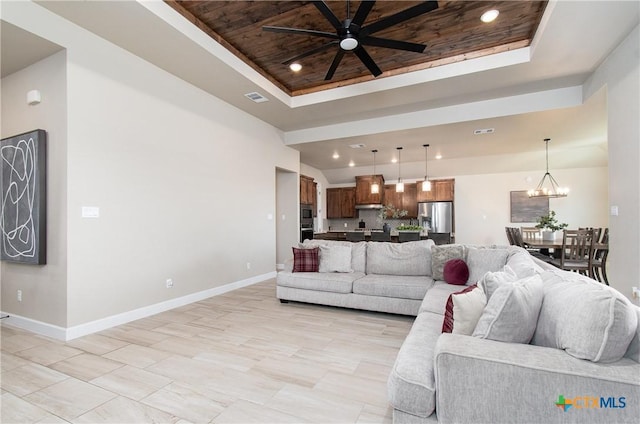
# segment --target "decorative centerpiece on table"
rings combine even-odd
[[[548,214],[539,217],[537,221],[537,225],[535,227],[542,230],[542,239],[546,241],[551,241],[555,240],[556,231],[562,230],[569,225],[566,223],[559,223],[556,217],[556,211],[550,210]]]
[[[383,232],[390,232],[390,225],[383,220],[390,219],[400,219],[404,217],[408,214],[408,211],[397,208],[390,204],[386,204],[379,211],[377,217],[378,222],[383,222]]]

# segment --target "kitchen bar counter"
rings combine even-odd
[[[346,231],[339,232],[335,232],[331,231],[330,232],[316,233],[314,235],[314,239],[331,240],[335,240],[346,241]],[[398,242],[398,231],[391,231],[391,242]],[[371,231],[363,231],[365,235],[365,241],[371,241]],[[422,232],[420,238],[422,240],[428,239],[428,235],[424,232]]]

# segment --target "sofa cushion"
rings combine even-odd
[[[367,243],[367,247],[366,274],[373,274],[415,276],[431,276],[431,248],[435,243],[431,240],[415,241],[402,243],[380,242],[371,242]]]
[[[486,272],[494,272],[502,270],[507,261],[508,255],[508,251],[504,249],[467,248],[466,262],[469,268],[469,273],[468,284],[474,284],[479,282]]]
[[[442,333],[450,333],[468,335],[472,334],[480,317],[487,303],[486,297],[481,287],[474,285],[467,287],[463,290],[450,295],[446,305],[442,329]]]
[[[295,273],[279,272],[277,275],[277,285],[302,289],[341,293],[351,293],[353,282],[365,275],[362,273],[314,273],[310,272],[306,273]]]
[[[300,246],[305,247],[334,246],[335,245],[351,247],[351,267],[354,272],[359,272],[364,273],[366,269],[366,250],[367,242],[362,241],[357,243],[345,241],[329,240],[322,240],[318,239],[310,240],[306,239]]]
[[[498,341],[512,343],[529,343],[535,331],[544,293],[542,281],[540,275],[536,275],[511,283],[501,285],[488,300],[485,308],[473,332],[473,336]]]
[[[523,278],[538,274],[544,271],[539,265],[535,263],[532,256],[525,250],[519,247],[512,247],[508,249],[509,257],[506,264],[512,269],[519,278]]]
[[[389,401],[395,409],[415,416],[424,418],[429,416],[434,412],[435,404],[434,350],[438,338],[441,333],[442,315],[426,312],[418,315],[407,337],[401,346],[390,374],[387,385]]]
[[[320,245],[319,266],[319,272],[353,272],[351,265],[351,246],[333,245]]]
[[[423,276],[401,276],[385,275],[369,274],[353,282],[353,293],[357,294],[387,297],[422,300],[427,292],[433,286],[433,281],[431,277]]]
[[[418,313],[429,312],[441,315],[444,315],[446,304],[450,295],[461,290],[461,286],[450,285],[443,281],[434,281],[433,287],[429,289],[428,294],[424,297]]]
[[[544,289],[544,298],[532,344],[563,349],[569,354],[577,358],[598,362],[615,362],[624,356],[637,330],[638,322],[638,314],[634,307],[624,295],[609,287],[575,273],[563,271],[550,271],[542,274]]]
[[[296,273],[299,272],[318,272],[319,266],[319,248],[297,248],[293,247],[294,263],[292,272]]]
[[[431,248],[431,275],[434,280],[444,280],[443,270],[446,262],[452,259],[464,259],[465,255],[465,250],[463,245],[440,245],[439,246],[433,245]]]
[[[469,269],[465,261],[461,259],[451,259],[445,263],[443,270],[443,279],[449,284],[458,285],[462,285],[466,284],[469,278]]]

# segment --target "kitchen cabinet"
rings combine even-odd
[[[400,193],[396,192],[395,184],[384,186],[384,196],[385,200],[384,205],[386,206],[391,205],[394,209],[405,210],[409,213],[403,218],[417,218],[418,207],[417,204],[417,183],[404,183],[404,192]],[[389,219],[391,217],[389,213],[388,215]]]
[[[417,202],[447,201],[454,201],[454,193],[455,179],[442,179],[440,180],[431,180],[432,186],[430,192],[423,192],[421,189],[421,180],[417,184]]]
[[[349,187],[345,188],[333,188],[327,189],[327,219],[352,218],[356,217],[355,201],[356,191],[355,187]]]
[[[304,175],[300,175],[300,204],[313,205],[316,196],[313,186],[314,183],[313,178]]]
[[[313,195],[311,196],[312,198],[312,203],[313,217],[317,217],[317,184],[318,183],[314,182],[312,184]]]
[[[381,175],[370,175],[368,176],[356,176],[356,193],[355,204],[359,205],[380,204],[384,204],[384,177]],[[373,183],[377,183],[380,189],[378,194],[371,193],[371,187]]]

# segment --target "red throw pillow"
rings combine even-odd
[[[317,247],[309,249],[305,249],[297,248],[293,247],[294,263],[292,272],[318,272],[319,268],[319,248]]]
[[[443,271],[443,276],[445,281],[449,284],[458,285],[462,285],[466,284],[469,278],[469,270],[467,265],[464,260],[460,259],[451,259],[445,263]]]
[[[453,309],[453,296],[461,294],[467,293],[477,288],[477,284],[466,287],[464,290],[451,294],[448,298],[446,305],[445,312],[442,329],[442,333],[452,333],[453,329],[454,322]]]

